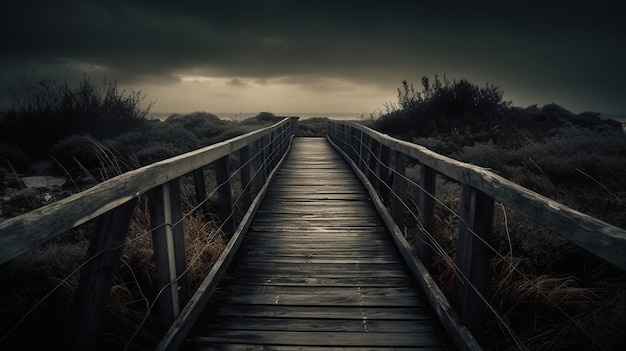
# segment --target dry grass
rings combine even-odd
[[[494,251],[490,266],[487,300],[496,314],[489,312],[483,330],[485,337],[484,347],[488,350],[568,350],[572,349],[615,350],[626,341],[623,332],[626,327],[626,274],[583,251],[542,227],[497,202],[495,207],[491,245]],[[459,185],[439,177],[436,191],[438,202],[435,209],[435,229],[433,234],[438,246],[432,260],[431,273],[446,296],[451,300],[456,277],[454,266],[456,259],[458,224],[459,220],[454,212],[458,212],[460,201]],[[415,229],[419,227],[417,220],[406,214],[406,231],[410,242],[415,240]],[[410,194],[413,213],[419,213],[415,205],[417,189],[408,188]],[[417,179],[417,167],[406,170],[412,180]]]
[[[0,346],[12,346],[24,339],[33,330],[51,330],[50,335],[62,335],[64,322],[70,307],[78,281],[77,268],[84,259],[92,224],[72,231],[0,267],[0,276],[4,284],[0,293],[3,303],[0,313],[2,319],[0,334],[5,335],[31,307],[40,304]],[[101,349],[122,349],[136,330],[141,327],[129,349],[152,347],[157,343],[161,332],[151,315],[144,321],[157,294],[153,279],[155,270],[150,225],[149,205],[146,196],[141,196],[135,208],[119,271],[115,279],[105,313],[105,320],[99,345]],[[196,211],[185,217],[184,222],[190,283],[192,291],[200,284],[224,248],[226,240],[215,217]],[[184,212],[192,209],[193,187],[183,187]],[[55,325],[51,329],[50,316],[55,316]],[[55,345],[55,341],[46,341],[45,346]],[[33,347],[44,347],[33,340]],[[57,288],[43,301],[44,295]]]

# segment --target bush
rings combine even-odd
[[[191,151],[200,147],[200,142],[197,136],[188,130],[179,127],[170,123],[156,121],[145,125],[137,130],[126,133],[107,141],[108,145],[119,154],[129,156],[133,155],[139,166],[141,166],[172,157]]]
[[[329,119],[325,117],[312,117],[314,118],[303,119],[298,122],[298,130],[296,136],[315,137],[325,137],[328,132],[328,123]]]
[[[28,156],[24,150],[20,147],[12,143],[5,142],[0,144],[0,163],[3,167],[9,167],[8,161],[15,170],[24,170],[30,165],[30,160]]]
[[[402,81],[402,88],[398,90],[398,104],[387,104],[388,113],[380,117],[374,124],[374,128],[380,131],[410,139],[414,137],[427,136],[443,133],[465,133],[488,129],[496,128],[502,121],[504,113],[511,103],[502,100],[503,92],[494,85],[486,85],[483,89],[464,80],[450,82],[444,77],[443,83],[436,75],[434,83],[431,87],[428,77],[422,77],[422,90],[415,89],[413,85],[406,81]]]
[[[61,83],[50,79],[34,80],[25,79],[13,86],[13,95],[12,104],[4,118],[0,119],[0,141],[10,142],[22,148],[33,157],[44,157],[51,146],[68,136],[76,134],[88,134],[100,139],[112,137],[141,126],[145,121],[151,105],[142,107],[144,96],[139,92],[131,92],[119,91],[115,82],[111,83],[104,81],[104,88],[95,88],[86,76],[77,88],[72,89],[67,82]]]
[[[79,164],[89,169],[94,169],[101,165],[100,164],[97,154],[97,149],[93,139],[87,135],[83,135],[73,134],[59,141],[51,148],[50,153],[63,167],[69,170],[75,170],[80,169]]]

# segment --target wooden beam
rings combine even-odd
[[[70,324],[69,349],[76,350],[88,350],[96,348],[98,338],[111,288],[119,267],[129,226],[136,200],[136,198],[106,213],[98,219],[94,232],[94,236],[90,243],[87,253],[86,264],[82,271],[70,314]]]
[[[458,272],[454,287],[454,304],[463,322],[476,338],[480,339],[482,325],[485,315],[486,303],[484,299],[487,295],[487,288],[489,268],[489,262],[493,254],[488,245],[491,240],[494,202],[493,198],[467,185],[462,185],[459,229],[456,261]]]
[[[421,260],[426,268],[430,269],[433,251],[431,246],[435,245],[431,238],[434,234],[435,205],[436,173],[432,168],[424,165],[420,165],[420,175],[419,184],[420,188],[418,194],[418,202],[421,225],[422,229],[417,231],[416,251]]]
[[[248,208],[252,202],[253,194],[253,185],[251,182],[251,175],[250,168],[251,170],[250,153],[250,147],[246,146],[239,151],[239,157],[241,168],[241,177],[240,175],[241,182],[243,206],[244,208]]]
[[[156,272],[155,278],[157,291],[161,294],[158,299],[159,317],[163,328],[167,328],[173,321],[189,298],[189,287],[186,262],[184,231],[182,216],[182,205],[179,179],[177,178],[155,189],[149,193],[149,200],[152,230],[152,234]]]
[[[232,186],[230,178],[230,156],[228,155],[223,157],[215,162],[216,178],[216,182],[219,187],[218,189],[219,203],[219,214],[224,224],[223,229],[226,233],[231,234],[235,231],[235,222],[233,216],[233,207]]]
[[[399,228],[404,229],[404,212],[405,208],[403,203],[405,198],[406,188],[406,179],[404,178],[406,173],[406,156],[400,152],[394,152],[394,168],[392,190],[393,188],[392,211],[392,215]]]

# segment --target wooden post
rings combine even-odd
[[[275,158],[275,131],[271,131],[269,135],[268,148],[268,155],[266,158],[266,168],[265,170],[266,176],[269,175],[274,166]]]
[[[235,222],[232,214],[233,210],[232,187],[230,179],[230,154],[221,158],[215,162],[216,176],[216,183],[222,186],[218,189],[219,203],[219,214],[224,222],[223,230],[229,234],[235,233]]]
[[[289,125],[291,133],[289,134],[296,134],[298,130],[298,126],[299,118],[301,117],[293,116],[291,118],[290,116],[290,121]]]
[[[202,167],[193,172],[193,176],[194,180],[195,188],[197,203],[199,204],[203,202],[207,198],[206,192],[206,188],[204,174],[204,168]],[[208,214],[208,204],[205,202],[200,208]]]
[[[256,144],[257,144],[255,160],[255,172],[256,170],[255,179],[255,186],[257,187],[254,192],[258,192],[262,187],[265,181],[264,166],[264,159],[265,155],[264,146],[264,141],[265,137],[262,137],[257,140]]]
[[[459,231],[456,263],[461,275],[471,282],[474,288],[464,279],[462,281],[457,278],[454,288],[454,296],[455,310],[459,313],[462,322],[475,337],[480,340],[480,333],[484,317],[486,304],[479,295],[486,297],[489,263],[492,254],[485,242],[489,242],[491,237],[493,216],[494,199],[468,185],[463,184],[462,189],[460,209],[461,219],[459,223]]]
[[[241,168],[241,180],[243,207],[248,208],[252,202],[253,196],[253,192],[250,173],[250,157],[249,146],[246,146],[239,150],[239,156]]]
[[[392,201],[392,217],[402,232],[403,231],[404,209],[403,201],[406,190],[406,179],[404,178],[406,171],[406,155],[399,151],[394,151],[394,158],[395,160],[394,165],[393,182],[392,187],[394,195]]]
[[[389,194],[389,188],[392,183],[390,177],[390,156],[391,152],[389,147],[385,145],[381,144],[380,151],[380,156],[381,164],[379,168],[379,177],[381,180],[378,190],[382,200],[388,205],[390,203]]]
[[[180,182],[179,177],[154,189],[149,194],[149,198],[155,264],[157,289],[162,291],[158,301],[159,309],[159,317],[162,327],[167,329],[175,319],[189,299],[189,285],[187,271],[185,243]]]
[[[416,251],[424,266],[429,269],[432,262],[432,247],[433,243],[431,238],[434,233],[435,196],[436,182],[436,174],[433,169],[421,163],[420,168],[420,175],[419,184],[420,188],[418,194],[418,203],[421,223],[423,227],[423,231],[418,230],[418,236],[416,244]]]
[[[375,139],[370,137],[369,140],[369,151],[370,149],[369,158],[369,165],[367,173],[366,173],[368,178],[375,189],[379,188],[378,187],[378,180],[376,177],[377,173],[376,171],[378,166],[378,162],[377,157],[380,144]]]
[[[97,342],[111,288],[119,267],[119,262],[122,256],[125,242],[134,208],[137,200],[135,198],[115,208],[99,217],[87,253],[87,263],[81,273],[70,314],[70,333],[68,343],[68,349],[79,350],[86,350],[95,349]]]
[[[352,158],[354,162],[358,165],[359,163],[359,159],[360,153],[359,155],[360,142],[360,138],[356,138],[359,131],[355,128],[351,126],[350,127],[351,131],[352,153]]]
[[[360,172],[364,172],[365,166],[365,157],[364,136],[365,138],[364,133],[360,130],[356,130],[358,137],[358,158],[357,162],[358,168],[362,171]]]

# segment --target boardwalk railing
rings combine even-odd
[[[224,231],[231,235],[231,241],[251,217],[271,178],[287,153],[297,122],[297,117],[292,117],[265,128],[125,173],[65,199],[0,223],[0,265],[88,221],[96,220],[93,238],[90,243],[73,304],[71,347],[77,350],[92,349],[96,343],[110,290],[119,265],[135,203],[140,195],[147,194],[150,212],[158,293],[158,315],[163,325],[169,327],[182,312],[190,300],[197,302],[198,298],[189,291],[181,198],[181,178],[192,173],[199,207],[207,201],[206,178],[209,168],[214,168]],[[239,204],[233,201],[233,179],[239,179],[242,193]],[[239,159],[238,175],[229,169],[234,157]],[[234,208],[243,208],[245,213],[239,223]],[[224,261],[228,259],[220,256],[219,260]]]
[[[461,346],[472,342],[472,336],[466,334],[467,329],[474,335],[478,335],[484,318],[489,262],[493,252],[488,249],[491,234],[495,200],[611,264],[626,271],[626,231],[570,208],[518,185],[481,167],[461,162],[435,153],[421,146],[393,138],[356,123],[331,121],[329,125],[329,139],[351,163],[357,173],[365,184],[387,223],[391,227],[407,261],[424,289],[430,296],[430,300],[445,327]],[[441,174],[461,184],[457,255],[453,301],[454,311],[431,277],[428,268],[431,263],[435,217],[435,196],[436,174]],[[407,243],[402,234],[404,227],[404,203],[408,200],[405,192],[407,157],[419,164],[418,195],[419,220],[418,237],[413,248]],[[391,195],[389,212],[381,199]]]

